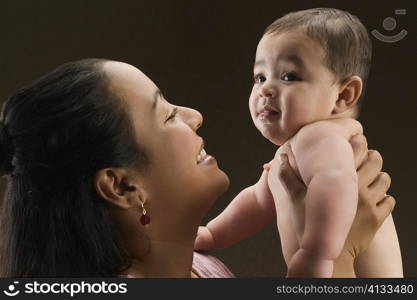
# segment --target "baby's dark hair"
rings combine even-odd
[[[278,19],[267,27],[264,34],[287,32],[296,29],[304,29],[307,35],[312,39],[320,43],[325,51],[325,62],[328,68],[335,74],[336,78],[339,82],[343,82],[348,77],[354,75],[361,77],[363,84],[362,93],[356,106],[357,113],[358,115],[364,94],[366,83],[370,70],[372,51],[372,44],[366,28],[357,17],[345,11],[332,8],[313,8],[289,13]]]

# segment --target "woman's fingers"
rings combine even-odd
[[[306,190],[304,183],[298,178],[292,169],[289,163],[287,154],[280,154],[280,158],[281,162],[280,168],[278,176],[286,191],[290,196],[291,199],[296,200],[304,199],[304,195]]]
[[[355,168],[357,169],[361,166],[365,159],[367,155],[367,141],[365,136],[361,134],[357,134],[352,137],[349,142],[351,144],[354,155]]]
[[[377,203],[376,210],[378,217],[381,223],[385,220],[388,215],[392,212],[396,204],[396,201],[394,197],[389,195],[386,195],[381,201]]]
[[[268,172],[269,172],[271,167],[271,163],[265,163],[263,166],[264,169]]]
[[[370,193],[374,198],[379,199],[380,199],[385,195],[389,188],[391,184],[391,179],[388,173],[382,172],[381,172],[373,182],[369,185],[368,189],[369,189]]]
[[[370,185],[374,180],[377,176],[381,170],[383,161],[381,156],[378,151],[374,150],[370,150],[366,153],[368,153],[367,158],[360,167],[357,172],[358,176],[358,178],[359,188],[366,187]]]

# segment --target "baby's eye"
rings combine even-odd
[[[265,76],[261,74],[258,74],[254,76],[254,83],[260,83],[265,81],[266,79],[266,77]]]
[[[286,81],[296,81],[300,80],[300,79],[296,73],[292,72],[290,72],[282,74],[281,79],[281,80]]]

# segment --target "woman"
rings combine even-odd
[[[0,124],[1,170],[7,175],[8,184],[2,205],[0,259],[0,277],[105,277],[123,274],[134,277],[179,277],[216,276],[209,270],[223,265],[212,257],[196,254],[192,268],[194,239],[203,216],[216,199],[229,187],[228,177],[218,168],[214,157],[205,154],[203,139],[195,133],[202,123],[202,115],[195,110],[170,104],[151,80],[135,67],[123,63],[96,59],[87,59],[63,65],[11,96],[4,105]],[[376,152],[362,164],[367,152],[365,142],[358,137],[353,143],[358,167],[361,199],[356,219],[335,273],[341,276],[349,276],[353,265],[353,258],[365,248],[381,223],[393,208],[394,198],[384,195],[390,185],[389,177],[380,175],[382,161]],[[303,187],[291,177],[291,171],[281,175],[288,179],[288,189],[293,192],[294,205],[302,205]],[[223,276],[232,276],[224,266]],[[202,266],[210,266],[205,274]]]

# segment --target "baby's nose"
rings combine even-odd
[[[270,82],[266,81],[262,86],[260,90],[260,96],[268,98],[275,98],[277,95],[277,91],[275,85],[274,85]]]

